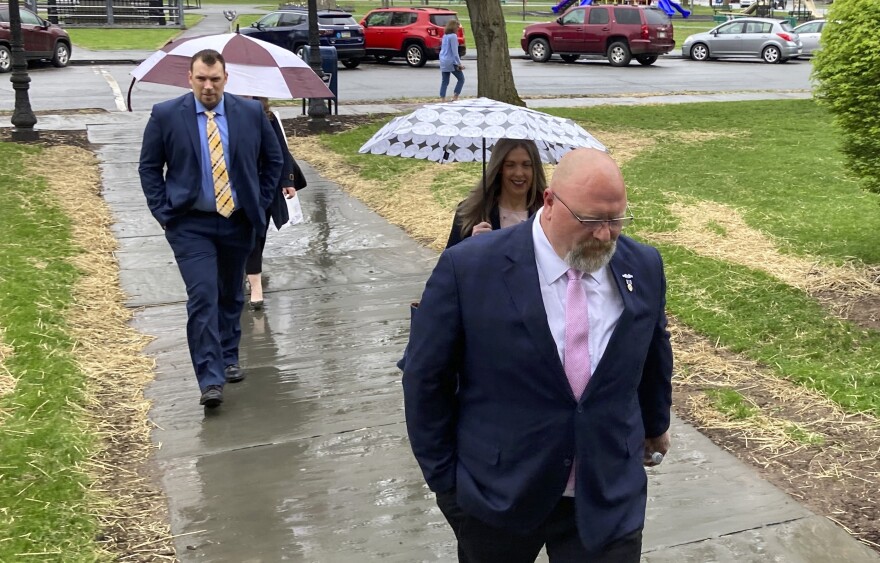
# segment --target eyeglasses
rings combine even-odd
[[[607,225],[610,231],[617,232],[630,225],[634,218],[631,214],[623,217],[610,219],[584,219],[575,214],[571,209],[556,193],[552,193],[553,197],[565,206],[575,219],[590,230],[593,231],[600,229],[602,226]]]

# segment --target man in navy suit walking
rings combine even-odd
[[[214,50],[203,50],[192,57],[188,76],[193,91],[175,99],[155,105],[144,133],[139,170],[142,187],[152,214],[164,229],[187,290],[187,338],[192,361],[201,391],[200,404],[212,409],[222,403],[224,384],[244,380],[238,356],[245,261],[254,244],[256,232],[265,230],[266,211],[278,187],[283,163],[281,147],[259,101],[223,94],[228,77],[223,57]]]
[[[544,196],[544,205],[529,222],[470,239],[444,252],[428,281],[413,322],[403,379],[407,428],[412,447],[427,482],[457,538],[459,561],[471,563],[532,563],[545,545],[551,562],[637,563],[640,557],[647,488],[644,465],[652,465],[651,454],[666,454],[669,447],[672,359],[665,310],[666,283],[659,252],[620,234],[629,221],[625,186],[619,168],[605,152],[580,148],[563,157]]]

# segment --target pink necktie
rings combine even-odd
[[[590,378],[591,363],[589,348],[589,319],[586,293],[580,281],[584,273],[570,268],[567,272],[568,279],[566,299],[565,318],[564,369],[575,397],[579,400]]]

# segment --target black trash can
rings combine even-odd
[[[338,86],[337,82],[338,76],[338,60],[336,48],[332,46],[320,46],[321,63],[324,76],[322,77],[325,83],[333,95],[333,97],[328,99],[330,104],[329,109],[338,116]],[[303,58],[308,64],[310,53],[310,46],[303,46]],[[306,114],[307,100],[303,99],[303,114]]]

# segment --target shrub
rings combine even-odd
[[[817,54],[814,63],[814,77],[817,81],[816,98],[830,109],[843,133],[843,151],[849,167],[861,181],[865,189],[880,193],[880,167],[876,164],[880,151],[880,61],[880,0],[836,0],[832,5],[822,35],[822,48]]]

